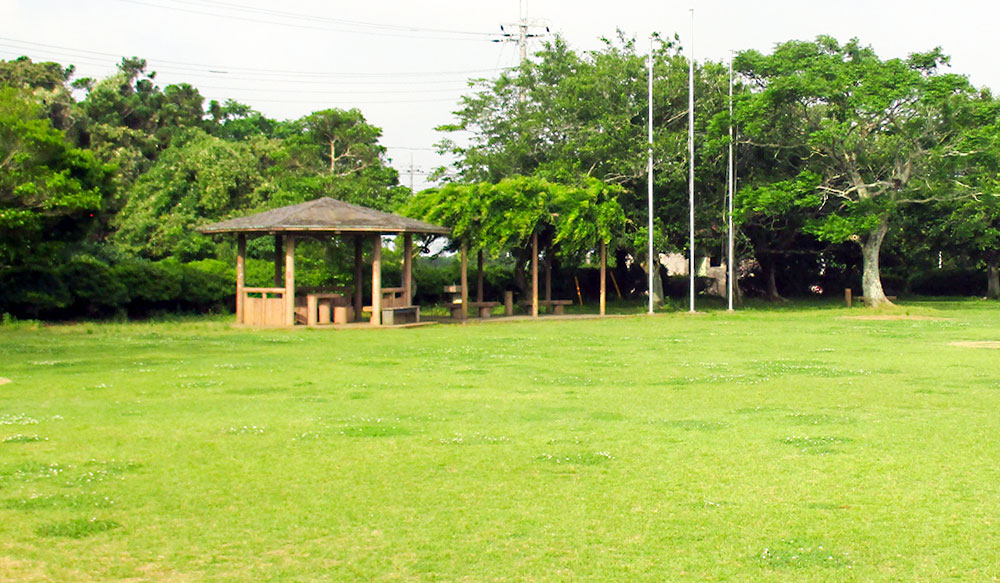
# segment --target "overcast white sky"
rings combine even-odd
[[[441,163],[432,146],[442,136],[432,128],[449,121],[469,77],[492,75],[517,61],[517,46],[499,42],[501,24],[513,24],[520,16],[522,0],[371,0],[364,2],[303,0],[0,0],[0,59],[22,56],[77,65],[78,76],[102,77],[111,73],[122,56],[146,57],[160,85],[187,82],[198,87],[207,99],[234,98],[276,118],[296,118],[318,109],[359,107],[370,122],[384,129],[383,141],[404,185],[409,183],[412,155],[417,189],[425,185],[423,174]],[[526,0],[527,17],[541,21],[579,50],[597,48],[601,36],[614,36],[616,27],[643,40],[654,30],[668,36],[678,33],[687,50],[692,47],[690,8],[695,8],[695,59],[727,60],[730,48],[768,51],[778,42],[829,34],[843,41],[856,36],[886,58],[942,46],[952,57],[952,71],[968,75],[974,84],[1000,89],[997,34],[1000,6],[996,1],[860,0],[817,2],[806,0],[723,0],[678,2],[633,0]]]

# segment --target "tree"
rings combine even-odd
[[[393,211],[410,195],[409,189],[398,184],[398,172],[390,166],[385,156],[386,149],[378,143],[382,133],[380,128],[367,123],[360,111],[355,109],[348,111],[331,109],[313,113],[293,122],[294,132],[284,139],[281,151],[276,153],[275,178],[278,192],[274,202],[282,205],[291,204],[325,196],[381,210]]]
[[[50,119],[54,128],[64,131],[70,131],[78,119],[74,107],[75,103],[70,91],[69,82],[74,72],[74,66],[64,67],[56,62],[33,62],[27,56],[8,61],[0,60],[0,86],[7,86],[21,89],[30,93],[34,101],[39,104],[45,116]]]
[[[268,118],[248,105],[230,99],[222,103],[212,100],[208,108],[212,119],[209,129],[212,134],[228,140],[245,140],[253,137],[284,138],[294,133],[296,129],[293,123],[285,121],[279,121]]]
[[[168,148],[174,136],[189,128],[205,128],[203,99],[198,90],[187,84],[171,85],[162,91],[155,83],[156,72],[147,71],[146,60],[135,57],[122,59],[117,73],[88,86],[88,93],[78,106],[86,117],[86,130],[81,137],[81,144],[94,151],[99,159],[116,164],[123,186],[128,186],[150,167],[161,151]]]
[[[114,243],[128,254],[157,259],[174,256],[184,260],[202,259],[215,255],[215,245],[212,240],[193,231],[197,226],[238,214],[251,212],[265,205],[273,194],[274,188],[265,175],[272,152],[277,149],[277,144],[267,140],[233,142],[209,135],[200,130],[189,130],[186,134],[178,137],[173,145],[162,153],[150,169],[138,178],[125,197],[126,202],[114,221]]]
[[[984,90],[977,96],[972,105],[972,113],[956,150],[962,154],[947,157],[949,172],[954,175],[961,190],[966,196],[954,201],[949,201],[941,205],[946,218],[944,231],[954,244],[971,250],[971,255],[981,257],[987,271],[987,297],[1000,300],[1000,101]]]
[[[604,39],[604,48],[578,55],[559,36],[520,67],[493,80],[482,79],[474,82],[475,94],[464,97],[454,123],[439,127],[443,132],[469,134],[467,146],[446,138],[440,146],[457,157],[452,169],[456,181],[496,183],[510,176],[527,175],[562,183],[575,183],[588,176],[623,188],[618,198],[627,220],[618,242],[620,269],[624,267],[626,252],[639,260],[646,255],[648,80],[646,56],[640,54],[635,41],[619,33],[617,40]],[[658,40],[653,47],[654,77],[655,240],[657,250],[685,249],[687,245],[687,89],[688,61],[674,42]],[[724,68],[706,62],[696,67],[696,92],[699,111],[697,138],[702,143],[711,119],[726,106],[728,87]],[[722,219],[720,203],[725,181],[724,158],[717,155],[698,159],[699,225],[717,225]],[[719,231],[707,226],[705,235]]]
[[[69,144],[63,132],[54,128],[45,111],[20,90],[0,86],[0,268],[40,262],[50,263],[67,243],[80,240],[87,235],[95,214],[99,212],[105,199],[113,193],[112,168],[98,162],[90,152],[76,148]]]
[[[779,45],[770,56],[751,50],[739,54],[735,64],[752,88],[737,103],[737,119],[747,140],[756,146],[777,151],[789,149],[797,153],[823,179],[818,188],[823,215],[805,225],[806,230],[830,242],[853,240],[861,247],[863,267],[862,286],[867,305],[875,306],[890,303],[883,290],[879,268],[879,252],[893,218],[905,205],[953,197],[956,193],[954,181],[935,164],[954,150],[970,88],[965,77],[940,73],[937,69],[948,61],[939,50],[913,54],[907,59],[880,60],[871,49],[854,40],[842,45],[832,38],[823,36],[812,42],[792,41]]]
[[[821,180],[820,176],[806,170],[792,179],[757,182],[740,189],[734,201],[734,224],[739,226],[742,233],[748,240],[754,257],[759,264],[764,281],[764,293],[767,300],[774,301],[783,301],[777,285],[778,261],[794,250],[800,250],[807,247],[802,230],[807,221],[814,217],[821,201],[817,189]]]

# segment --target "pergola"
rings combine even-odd
[[[538,317],[540,303],[552,304],[552,247],[547,250],[544,268],[544,298],[540,298],[539,287],[539,264],[540,250],[538,233],[534,232],[531,237],[531,288],[530,305],[532,317]],[[600,284],[599,307],[599,315],[606,316],[607,292],[607,243],[601,239],[598,246],[599,254]],[[462,306],[469,306],[468,295],[468,243],[463,240],[460,249],[460,270],[462,297]],[[482,304],[484,300],[483,295],[483,252],[479,249],[477,260],[477,292],[476,303]],[[463,318],[467,311],[463,308],[462,312]]]
[[[404,235],[402,287],[399,291],[398,308],[410,307],[412,303],[412,277],[413,235],[450,235],[450,229],[424,222],[328,198],[314,200],[203,226],[197,230],[204,234],[237,233],[236,322],[278,326],[293,326],[296,321],[295,244],[297,239],[310,238],[323,240],[335,237],[352,237],[355,244],[353,291],[350,295],[355,319],[360,319],[363,310],[362,291],[362,242],[367,237],[373,242],[372,268],[371,325],[383,325],[383,292],[382,279],[381,236],[386,235]],[[275,287],[253,288],[245,286],[246,236],[273,236],[275,243]],[[338,294],[312,293],[307,297],[308,322],[313,322],[316,299],[327,299]]]

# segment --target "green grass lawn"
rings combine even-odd
[[[955,341],[1000,341],[1000,305],[983,301],[909,303],[888,313],[925,319],[862,320],[844,318],[871,313],[826,305],[586,320],[501,321],[399,330],[250,330],[230,328],[228,318],[161,323],[0,326],[0,400],[0,581],[582,581],[997,581],[1000,572],[1000,350],[954,346]]]

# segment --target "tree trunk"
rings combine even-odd
[[[863,267],[862,288],[866,306],[873,307],[892,305],[891,301],[885,295],[881,281],[879,267],[879,254],[882,243],[888,231],[888,218],[882,217],[878,225],[867,235],[862,244]]]
[[[1000,252],[996,251],[991,251],[986,254],[987,268],[987,297],[993,299],[1000,299]]]
[[[647,289],[647,292],[652,294],[652,302],[654,309],[664,306],[665,300],[665,296],[663,284],[659,268],[653,272],[652,283],[652,290]],[[649,276],[649,263],[640,263],[646,277],[644,282],[648,289],[650,279]],[[658,263],[653,268],[659,267]]]
[[[761,268],[763,278],[765,282],[765,300],[772,302],[782,302],[787,301],[779,293],[776,283],[776,262],[772,254],[764,252],[758,252],[757,258]]]

